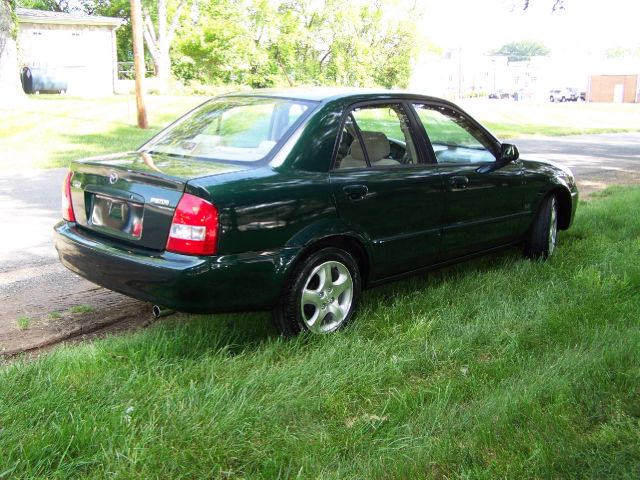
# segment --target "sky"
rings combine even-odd
[[[572,52],[585,53],[597,53],[609,47],[624,46],[628,47],[640,45],[640,0],[565,0],[565,10],[552,12],[553,0],[531,0],[530,8],[522,12],[522,0],[423,0],[425,4],[425,17],[420,23],[422,31],[427,39],[444,48],[465,48],[485,51],[496,49],[505,43],[515,40],[531,39],[539,41],[548,46],[554,54],[566,55]]]

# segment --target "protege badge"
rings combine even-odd
[[[170,202],[169,201],[168,199],[164,199],[160,198],[152,197],[149,202],[152,204],[157,205],[164,206],[168,206]]]

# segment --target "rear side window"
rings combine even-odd
[[[191,113],[162,133],[142,148],[151,153],[162,153],[186,157],[195,157],[216,160],[245,161],[257,161],[265,158],[310,108],[309,103],[296,100],[253,97],[227,97],[208,102]]]
[[[401,104],[389,104],[387,105],[374,105],[357,108],[351,111],[345,123],[340,139],[338,151],[334,168],[341,169],[376,167],[397,167],[414,164],[418,162],[412,134],[409,121]]]

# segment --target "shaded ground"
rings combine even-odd
[[[31,349],[90,332],[98,332],[116,325],[125,326],[129,328],[143,326],[151,320],[150,305],[98,287],[70,272],[59,263],[52,241],[52,227],[60,218],[60,186],[65,173],[64,169],[31,171],[27,173],[7,173],[0,175],[0,224],[4,225],[0,239],[0,356]]]
[[[18,173],[7,171],[0,174],[0,223],[3,227],[0,236],[0,356],[34,349],[70,338],[109,331],[144,327],[151,322],[151,305],[98,287],[70,272],[60,265],[52,241],[52,227],[60,218],[60,187],[65,173],[64,169],[36,170]],[[608,185],[640,183],[640,133],[631,133],[514,140],[524,157],[550,159],[572,167],[583,197]]]
[[[618,134],[592,135],[582,135],[567,137],[557,137],[522,139],[514,140],[524,158],[552,160],[570,167],[576,176],[582,197],[613,184],[623,185],[640,183],[640,133],[620,133]]]

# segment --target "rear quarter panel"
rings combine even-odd
[[[206,190],[208,198],[219,208],[220,225],[218,247],[218,254],[223,255],[238,253],[271,250],[290,246],[290,240],[300,232],[315,224],[321,224],[335,220],[337,217],[327,173],[280,170],[266,167],[236,174],[224,175],[200,179],[190,182],[190,189]]]

